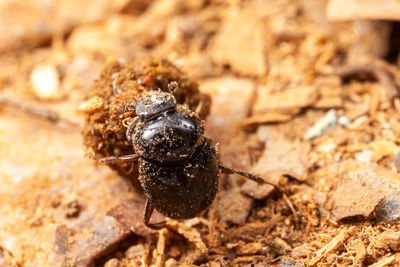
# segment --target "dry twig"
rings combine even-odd
[[[173,220],[168,220],[167,223],[167,227],[176,231],[180,234],[184,236],[186,238],[191,242],[193,242],[197,249],[203,254],[207,253],[208,249],[202,239],[199,233],[196,229],[189,226],[184,223],[179,223]]]
[[[342,229],[337,236],[334,237],[331,242],[330,242],[316,252],[316,256],[310,260],[309,265],[312,266],[316,264],[323,258],[340,247],[348,237],[356,231],[356,227],[354,226],[350,226],[352,227]]]
[[[379,261],[369,266],[372,267],[381,267],[388,266],[392,264],[393,264],[394,261],[396,257],[397,256],[393,255],[389,257],[385,257]]]

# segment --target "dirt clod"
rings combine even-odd
[[[67,218],[71,218],[78,217],[80,213],[82,207],[81,206],[77,200],[74,200],[66,204],[66,210],[65,215]]]
[[[126,130],[130,123],[136,115],[135,109],[136,103],[143,93],[156,90],[169,91],[168,86],[170,82],[176,81],[179,85],[179,89],[173,93],[179,104],[185,105],[197,112],[201,118],[205,118],[208,114],[210,105],[210,98],[199,92],[197,83],[191,80],[181,71],[177,67],[167,60],[148,59],[142,61],[127,63],[111,58],[100,75],[100,79],[96,80],[92,88],[89,100],[80,105],[80,109],[87,112],[85,125],[83,130],[84,142],[88,155],[96,159],[112,156],[118,156],[134,154],[132,145],[126,138]],[[115,163],[109,165],[123,175],[130,178],[136,185],[137,167],[127,163]]]

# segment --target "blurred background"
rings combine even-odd
[[[279,263],[300,266],[320,263],[365,266],[375,263],[383,265],[400,263],[400,237],[395,223],[400,217],[400,185],[394,158],[400,150],[400,103],[399,98],[400,70],[400,1],[396,0],[230,0],[115,0],[1,0],[0,8],[0,266],[194,266],[217,266]],[[272,194],[270,187],[261,187],[236,178],[238,182],[223,181],[220,194],[206,215],[187,223],[181,222],[159,233],[152,232],[140,225],[144,198],[132,185],[105,166],[99,166],[86,157],[81,134],[84,117],[77,107],[89,97],[94,80],[105,77],[100,74],[106,63],[113,61],[132,64],[148,57],[168,60],[199,85],[200,91],[211,96],[212,106],[206,121],[207,135],[220,145],[221,160],[228,165],[257,173],[285,187],[289,193],[286,199]],[[46,110],[57,112],[62,119],[52,123]],[[48,119],[33,115],[32,109],[44,111]],[[337,240],[336,249],[324,250],[331,240]],[[358,230],[350,226],[358,223]]]

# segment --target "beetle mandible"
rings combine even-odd
[[[259,183],[269,184],[281,190],[278,186],[263,180],[263,179],[250,173],[234,169],[220,164],[216,148],[212,146],[210,140],[204,136],[204,123],[196,113],[182,106],[177,106],[176,101],[172,93],[179,86],[175,81],[169,84],[170,93],[158,91],[149,92],[140,98],[135,107],[137,116],[133,120],[126,132],[126,139],[132,142],[135,154],[118,157],[108,157],[99,159],[101,163],[138,161],[139,171],[139,179],[147,198],[144,214],[144,222],[146,226],[155,229],[162,229],[165,225],[165,221],[156,223],[150,223],[150,218],[154,208],[167,217],[174,219],[187,219],[192,218],[208,208],[212,203],[218,190],[220,172],[231,174],[235,173]]]

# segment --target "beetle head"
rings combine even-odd
[[[150,92],[143,96],[142,96],[136,106],[136,113],[142,121],[148,121],[156,116],[161,113],[170,110],[174,110],[176,107],[176,101],[174,97],[170,93],[154,91],[155,92]]]

